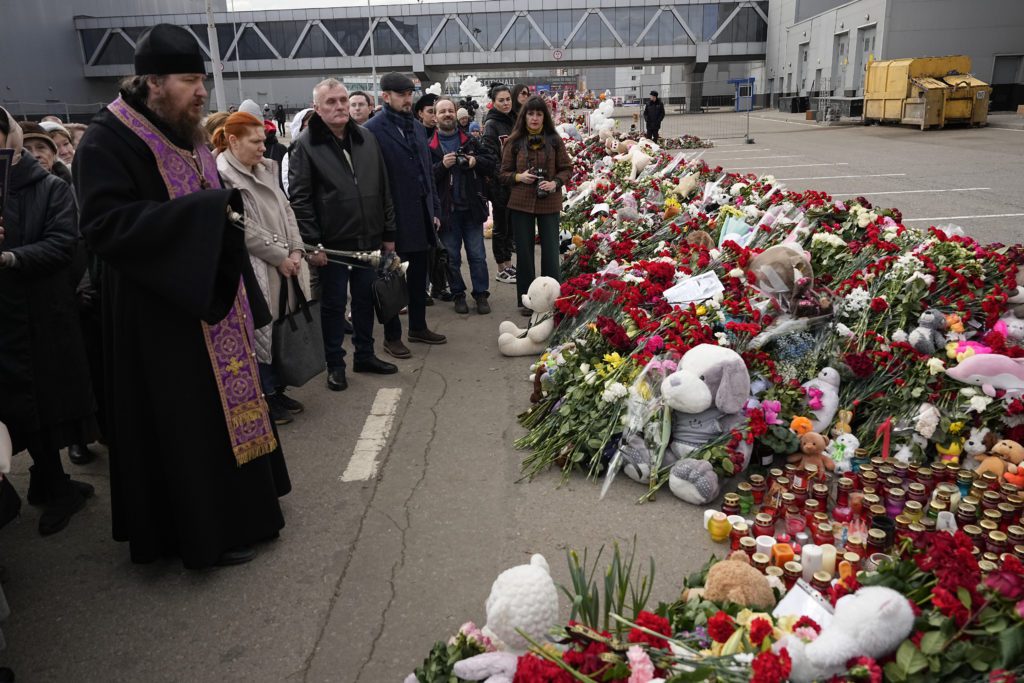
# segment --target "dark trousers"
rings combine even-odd
[[[648,125],[647,137],[655,142],[659,137],[660,127],[660,123],[656,126],[652,127]]]
[[[539,232],[541,245],[541,274],[561,281],[560,274],[559,230],[560,213],[532,214],[510,209],[510,222],[515,238],[517,262],[517,284],[518,302],[522,300],[522,295],[527,293],[529,286],[535,278],[534,246],[537,233]]]
[[[344,314],[350,291],[352,299],[351,304],[355,360],[364,360],[374,357],[373,325],[375,317],[372,300],[372,285],[376,277],[376,268],[351,266],[343,263],[331,262],[319,269],[321,289],[321,319],[326,363],[329,369],[345,368],[345,351],[342,345],[344,338]],[[401,324],[397,318],[385,324],[385,339],[393,340],[401,338]],[[413,291],[419,291],[421,300],[425,300],[425,293],[422,287],[410,287],[410,299]],[[410,274],[409,282],[423,282],[422,277],[417,281]]]
[[[426,282],[429,258],[429,250],[408,252],[398,252],[401,260],[409,263],[406,273],[409,293],[408,317],[409,331],[422,331],[427,329],[426,316],[426,288],[417,284]],[[385,338],[390,341],[401,339],[402,327],[400,317],[397,316],[385,325]],[[353,319],[355,314],[353,309]]]
[[[25,445],[33,462],[30,471],[31,476],[30,488],[39,493],[44,500],[49,500],[63,495],[68,492],[70,478],[64,471],[60,455],[60,450],[56,446],[52,437],[45,432],[39,431],[26,436]]]
[[[259,362],[258,369],[260,379],[264,394],[269,397],[277,393],[278,386],[276,373],[272,364]]]
[[[509,220],[509,211],[506,205],[499,205],[495,203],[492,207],[493,226],[492,231],[492,250],[495,261],[500,264],[511,261],[515,244]]]

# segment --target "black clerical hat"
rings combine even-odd
[[[138,39],[134,59],[136,75],[153,75],[206,73],[205,60],[198,42],[193,34],[184,28],[169,24],[158,24],[146,32]]]

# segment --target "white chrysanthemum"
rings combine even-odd
[[[820,232],[814,234],[811,239],[812,246],[826,244],[830,246],[841,247],[847,246],[847,243],[837,235],[830,233]]]
[[[622,384],[618,382],[611,382],[602,393],[601,400],[607,403],[611,403],[624,397],[628,394],[627,388]]]
[[[987,409],[993,399],[987,396],[981,395],[983,396],[976,396],[971,398],[969,404],[969,411],[977,412],[980,413]]]
[[[933,357],[926,363],[929,370],[929,374],[933,376],[945,372],[945,367],[944,362],[939,358]]]
[[[736,197],[740,195],[741,191],[747,187],[747,184],[743,183],[734,183],[730,188],[729,193],[732,197]]]

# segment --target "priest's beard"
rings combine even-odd
[[[193,143],[201,142],[204,138],[204,132],[200,124],[202,114],[197,114],[187,105],[183,107],[174,102],[173,98],[169,94],[161,96],[151,96],[147,105],[174,133],[179,139]]]

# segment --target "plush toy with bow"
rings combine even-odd
[[[833,619],[812,642],[806,643],[798,637],[791,635],[781,639],[772,647],[775,652],[786,649],[793,663],[789,680],[795,683],[809,683],[844,674],[848,660],[861,656],[880,659],[894,651],[913,631],[914,613],[907,599],[894,589],[878,586],[868,586],[841,598],[836,605]]]
[[[521,356],[540,355],[547,348],[555,327],[554,318],[554,305],[561,291],[559,282],[553,278],[541,276],[537,278],[531,283],[527,294],[523,295],[522,304],[533,311],[528,328],[520,328],[510,321],[503,321],[499,327],[498,347],[503,356]]]

